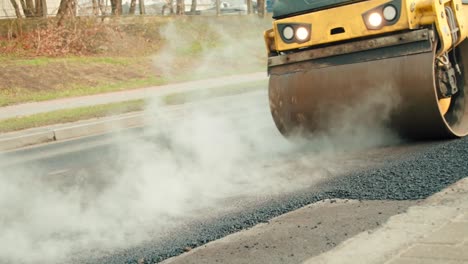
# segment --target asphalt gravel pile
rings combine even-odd
[[[271,197],[261,204],[251,208],[246,208],[240,212],[233,213],[205,222],[198,222],[180,229],[164,238],[159,237],[157,242],[149,242],[138,247],[115,253],[103,258],[85,260],[89,263],[154,263],[182,253],[188,249],[197,247],[230,234],[253,226],[259,223],[266,222],[272,218],[312,203],[327,199],[388,200],[414,200],[423,199],[441,190],[451,184],[467,176],[468,172],[468,136],[467,138],[437,143],[430,147],[407,155],[403,155],[397,159],[386,162],[382,166],[365,170],[334,178],[317,186],[310,187],[301,191],[279,197]]]

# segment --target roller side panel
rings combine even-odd
[[[382,122],[382,125],[390,127],[403,136],[418,139],[433,139],[465,136],[468,132],[466,86],[467,66],[463,68],[465,79],[459,81],[460,92],[455,96],[448,114],[444,118],[439,109],[435,83],[434,69],[435,49],[430,40],[354,53],[270,67],[269,97],[272,116],[279,130],[286,135],[305,132],[320,133],[340,126],[334,122],[342,117],[344,113],[351,113],[353,109],[368,103],[370,107],[367,113],[359,113],[362,122]],[[468,59],[468,45],[466,40],[458,47],[460,63],[462,67]]]

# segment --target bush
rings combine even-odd
[[[58,26],[54,21],[50,20],[44,25],[38,24],[35,28],[25,32],[0,36],[0,53],[25,56],[46,56],[51,57],[71,55],[89,55],[107,53],[117,53],[133,55],[135,48],[146,49],[141,43],[149,42],[140,36],[130,35],[122,30],[120,26],[102,22],[77,20]]]

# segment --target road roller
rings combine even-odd
[[[392,101],[392,107],[385,116],[385,124],[401,136],[416,139],[439,139],[465,137],[468,133],[468,0],[277,0],[273,7],[273,19],[272,28],[263,32],[268,56],[269,92],[270,111],[277,128],[285,136],[300,134],[313,135],[326,130],[339,111],[350,111],[369,101],[371,96],[379,95]],[[382,107],[358,112],[360,118],[376,114]]]

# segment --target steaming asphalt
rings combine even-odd
[[[73,258],[72,262],[91,263],[136,263],[143,258],[145,263],[154,263],[183,253],[185,247],[193,248],[262,222],[312,203],[327,199],[373,200],[389,202],[407,201],[404,206],[389,210],[378,221],[382,221],[421,199],[425,198],[468,175],[468,138],[457,140],[408,144],[342,152],[338,151],[322,152],[316,149],[303,149],[293,152],[286,152],[250,161],[262,169],[265,177],[278,177],[288,183],[281,192],[272,187],[271,193],[250,194],[220,198],[215,207],[201,208],[189,217],[173,220],[174,224],[150,240],[129,248],[103,253],[88,253]],[[0,155],[0,169],[16,176],[28,173],[60,188],[80,187],[89,192],[91,197],[98,194],[106,186],[108,177],[118,171],[121,160],[116,160],[114,153],[118,150],[121,138],[125,138],[125,144],[133,145],[133,140],[145,139],[159,145],[164,138],[154,138],[154,130],[159,128],[130,129],[117,137],[106,135],[47,145],[6,153]],[[267,140],[283,141],[272,122],[267,104],[265,91],[210,100],[202,104],[219,114],[237,120],[237,129],[264,136]],[[201,103],[161,109],[156,115],[163,116],[166,126],[184,119],[185,115],[199,108]],[[316,246],[327,250],[344,239],[343,233],[356,224],[344,223],[350,219],[343,219],[342,225],[331,226],[327,228],[339,230],[327,241],[318,241]],[[375,217],[368,220],[362,218],[357,231],[375,228]],[[24,168],[41,168],[26,172]],[[41,175],[34,175],[34,171],[42,171]],[[383,208],[376,206],[375,214]]]

